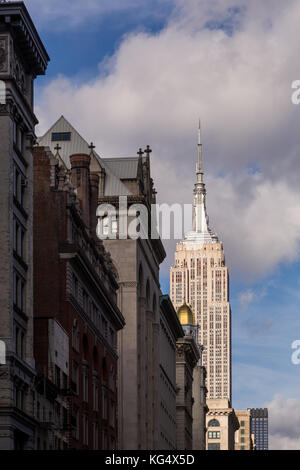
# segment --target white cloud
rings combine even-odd
[[[40,133],[63,113],[86,138],[97,142],[97,150],[104,156],[134,154],[141,145],[152,144],[152,166],[160,201],[191,203],[196,155],[196,125],[199,114],[203,124],[204,162],[208,191],[208,207],[212,223],[224,243],[228,261],[235,274],[253,277],[263,276],[281,262],[295,261],[298,257],[300,236],[300,192],[297,175],[300,170],[300,161],[298,157],[298,128],[300,108],[291,104],[291,82],[298,78],[298,51],[300,4],[295,0],[289,0],[283,4],[280,0],[241,2],[239,9],[233,9],[234,3],[228,0],[216,1],[185,0],[177,3],[177,7],[166,28],[158,34],[133,33],[124,39],[114,57],[99,68],[99,76],[92,81],[82,84],[60,77],[45,88],[38,103],[37,113],[41,121]],[[174,243],[168,243],[169,256],[165,268],[172,262]],[[233,34],[229,35],[221,29],[212,29],[222,23]],[[208,21],[211,29],[203,27]]]
[[[300,399],[285,398],[279,395],[275,395],[272,401],[266,405],[269,411],[269,448],[273,450],[300,450]]]
[[[239,301],[242,308],[244,309],[252,302],[254,298],[254,294],[253,290],[249,289],[240,294],[239,297]]]
[[[212,178],[210,185],[212,189],[209,194],[213,224],[224,242],[229,263],[236,273],[242,274],[246,272],[251,277],[262,276],[272,271],[279,263],[295,261],[299,255],[300,229],[300,192],[296,188],[289,186],[285,179],[273,181],[266,177],[254,175],[246,175],[234,180],[229,177],[219,178]]]

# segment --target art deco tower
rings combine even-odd
[[[209,227],[209,221],[206,208],[206,189],[203,181],[202,158],[202,147],[199,123],[198,154],[198,162],[196,168],[197,180],[194,189],[193,216],[193,225],[192,229],[181,242],[177,244],[175,255],[175,263],[170,272],[170,282],[171,298],[176,310],[185,302],[191,305],[192,309],[195,313],[199,329],[199,343],[204,346],[203,357],[203,364],[207,370],[207,386],[208,392],[207,397],[208,401],[222,399],[222,403],[230,407],[231,399],[231,313],[229,301],[229,285],[228,270],[225,264],[223,246],[214,232]]]

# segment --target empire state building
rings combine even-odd
[[[170,270],[170,282],[171,298],[176,310],[186,302],[190,305],[195,315],[199,330],[199,343],[203,345],[202,361],[207,371],[208,408],[231,408],[231,312],[229,300],[229,278],[222,244],[215,233],[209,226],[209,220],[206,208],[206,191],[203,179],[202,160],[202,146],[199,124],[198,149],[198,160],[196,168],[196,181],[194,189],[193,212],[193,224],[192,229],[176,247],[174,266]]]

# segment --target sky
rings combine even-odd
[[[106,157],[135,155],[139,147],[152,146],[151,169],[160,203],[191,203],[197,156],[197,129],[199,116],[201,121],[204,168],[210,224],[223,242],[230,278],[230,296],[232,312],[233,405],[237,409],[268,406],[270,415],[270,447],[276,449],[300,449],[300,365],[292,363],[292,343],[300,338],[300,228],[299,141],[300,107],[292,103],[292,81],[300,79],[299,60],[299,35],[300,3],[296,0],[253,0],[249,3],[245,0],[84,0],[27,0],[26,4],[51,57],[47,75],[36,80],[36,113],[40,122],[36,134],[41,135],[63,114],[86,139],[95,142],[98,154]],[[176,241],[165,242],[167,257],[161,268],[161,283],[165,293],[169,288],[169,268],[173,261]]]

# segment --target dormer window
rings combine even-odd
[[[65,141],[71,141],[71,132],[53,132],[51,138],[52,142]]]

